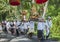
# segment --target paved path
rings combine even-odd
[[[18,37],[7,34],[3,33],[1,34],[0,35],[0,42],[38,42],[37,37],[35,36],[32,37],[32,39],[30,39],[23,35]],[[44,42],[60,42],[60,41],[56,41],[48,40],[44,40]]]

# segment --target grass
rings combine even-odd
[[[35,30],[34,35],[37,35],[37,31],[36,32]]]
[[[60,36],[52,36],[51,38],[51,36],[49,37],[53,40],[57,40],[55,41],[60,40]]]

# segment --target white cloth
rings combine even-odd
[[[28,33],[34,32],[34,21],[30,21],[28,26],[29,30]]]
[[[48,36],[50,32],[50,29],[52,25],[52,21],[50,20],[51,21],[46,20],[46,27],[47,25],[46,30],[46,36]]]
[[[28,29],[28,22],[24,22],[24,29]]]
[[[12,25],[15,23],[11,22],[9,23]]]
[[[8,22],[6,23],[7,31],[10,27],[10,22]]]
[[[46,36],[48,36],[50,32],[50,29],[48,28],[46,28],[47,32],[46,30]]]
[[[24,20],[26,20],[26,16],[24,14]]]
[[[21,31],[24,32],[24,23],[22,22],[20,26]]]
[[[34,21],[31,21],[29,22],[30,28],[34,28]]]
[[[18,22],[14,21],[14,25],[15,25],[17,29],[21,27],[19,26],[21,22],[17,21]]]
[[[2,26],[0,24],[0,31],[2,31]]]
[[[40,30],[44,30],[45,28],[45,23],[43,22],[38,22],[37,29]]]
[[[20,25],[21,22],[17,21],[16,25],[18,25],[16,26]]]
[[[47,20],[46,21],[46,26],[47,24],[48,28],[51,28],[52,25],[52,21],[50,20],[51,21]]]
[[[2,26],[0,24],[0,33],[4,32],[2,30]]]
[[[15,21],[14,20],[14,25],[17,26],[18,26],[17,22]]]

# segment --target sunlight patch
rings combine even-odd
[[[8,41],[8,39],[0,39],[0,42],[3,41]]]
[[[29,41],[31,40],[27,38],[23,38],[21,39],[12,39],[11,42],[14,41],[12,42],[17,41]]]

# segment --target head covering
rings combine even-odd
[[[45,21],[45,19],[43,18],[39,18],[39,21]]]
[[[48,19],[51,19],[50,15],[49,17],[48,15]]]

